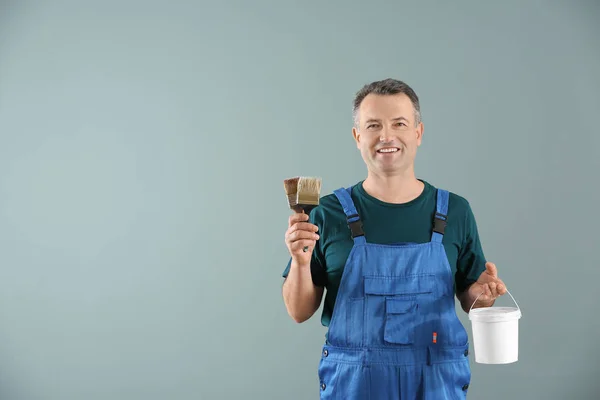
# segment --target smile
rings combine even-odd
[[[383,148],[376,151],[379,153],[394,153],[398,151],[399,151],[399,149],[394,147],[392,148]]]

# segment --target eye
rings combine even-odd
[[[401,126],[405,126],[407,125],[403,122],[398,122],[397,125]]]
[[[367,129],[375,128],[379,125],[375,124],[368,124],[367,127]]]

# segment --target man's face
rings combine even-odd
[[[404,94],[390,95],[380,95],[370,94],[365,97],[358,110],[359,124],[359,129],[353,127],[353,134],[362,156],[370,171],[378,175],[389,176],[398,175],[414,168],[414,164],[417,148],[421,144],[423,129],[423,123],[415,124],[414,108],[409,97]]]

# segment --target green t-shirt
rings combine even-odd
[[[424,180],[424,190],[415,200],[401,204],[392,204],[383,202],[366,193],[361,181],[352,187],[352,198],[362,222],[366,241],[381,244],[406,243],[423,243],[431,240],[437,197],[436,188]],[[312,210],[309,217],[311,222],[318,226],[319,239],[313,252],[311,263],[311,273],[314,285],[327,288],[321,320],[324,326],[328,326],[331,318],[340,282],[347,258],[353,246],[353,242],[343,209],[334,193],[321,197],[319,206]],[[474,215],[468,202],[465,198],[450,192],[449,196],[447,225],[444,232],[443,243],[455,280],[455,291],[462,291],[475,281],[485,269],[485,260]],[[291,258],[282,276],[287,277],[291,262]]]

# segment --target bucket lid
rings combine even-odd
[[[469,313],[469,319],[473,321],[490,322],[502,322],[509,321],[521,318],[522,314],[519,308],[511,307],[486,307],[484,308],[480,308],[472,309]]]

